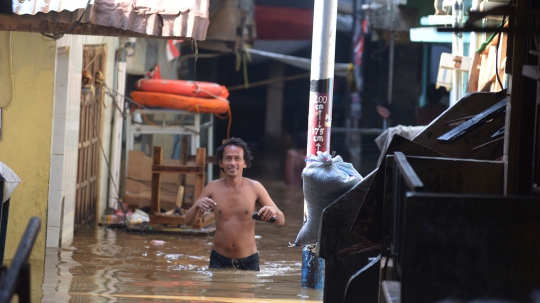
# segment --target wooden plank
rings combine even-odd
[[[213,155],[214,156],[206,156],[206,163],[218,164],[218,161],[217,156]],[[188,161],[195,161],[196,157],[195,155],[189,155],[187,158]]]
[[[185,216],[173,216],[153,215],[149,215],[151,224],[155,227],[155,224],[160,224],[179,225],[183,225],[185,220]]]
[[[220,173],[219,178],[222,179],[220,178],[225,178],[225,174],[224,170],[220,168]],[[222,142],[222,144],[224,144],[228,141],[227,139],[223,139]],[[218,162],[215,162],[219,164],[219,159]]]
[[[160,214],[160,187],[161,177],[160,173],[152,173],[151,199],[151,214]],[[153,157],[153,166],[160,166],[162,163],[162,148],[159,146],[154,146]]]
[[[187,174],[204,174],[204,166],[171,166],[157,165],[153,165],[152,168],[152,173],[166,173]]]
[[[178,189],[178,191],[176,203],[176,207],[179,209],[181,209],[183,203],[184,195],[184,191],[185,187],[182,185],[180,185]]]
[[[478,90],[478,82],[480,71],[480,58],[481,54],[477,52],[475,52],[471,66],[471,70],[468,81],[466,92],[477,92]]]
[[[195,166],[198,167],[202,168],[203,170],[202,174],[197,174],[195,177],[194,203],[197,200],[200,195],[204,186],[204,181],[205,173],[204,171],[206,155],[206,149],[204,148],[198,148],[197,150],[196,157]]]
[[[187,163],[188,152],[187,149],[188,140],[188,136],[182,136],[180,150],[180,165],[186,165]],[[180,174],[179,177],[179,185],[185,186],[186,184],[186,177],[184,174]]]

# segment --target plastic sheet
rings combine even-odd
[[[21,181],[21,180],[8,166],[1,162],[0,163],[0,175],[3,177],[4,181],[2,203],[6,202],[11,196],[13,192]]]

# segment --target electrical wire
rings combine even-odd
[[[215,116],[221,119],[225,119],[229,118],[227,132],[227,139],[231,138],[230,137],[230,132],[232,121],[232,113],[230,108],[230,104],[229,104],[227,116],[221,116],[217,114],[215,114]],[[201,88],[200,87],[197,83],[198,82],[192,82],[196,85],[196,89],[197,88],[195,92],[203,92],[217,99],[231,103],[226,99],[216,95],[208,91]]]
[[[127,211],[122,203],[119,203],[119,192],[117,184],[115,182],[111,172],[111,165],[108,159],[103,146],[101,137],[98,129],[97,128],[94,115],[94,111],[90,110],[91,114],[91,119],[94,130],[98,139],[99,140],[97,140],[100,146],[105,163],[106,162],[108,170],[108,174],[111,182],[112,182],[116,195],[116,199],[115,203],[119,205],[122,210],[124,214],[124,218],[126,218],[126,215]],[[96,98],[94,94],[92,96],[93,102],[95,102]]]
[[[84,10],[78,20],[69,28],[65,31],[61,31],[54,33],[51,35],[43,33],[42,34],[41,32],[42,36],[50,38],[54,40],[57,40],[61,38],[66,34],[73,30],[76,27],[81,24],[81,21],[87,10],[90,4],[91,0],[88,0],[87,5],[86,5]]]
[[[13,56],[12,37],[12,31],[10,31],[9,35],[10,59],[11,80],[12,84],[12,97],[8,105],[2,108],[3,110],[7,110],[13,103],[15,99],[15,95],[16,91],[15,84],[14,72],[13,63]]]

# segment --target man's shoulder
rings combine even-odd
[[[257,192],[259,192],[264,189],[264,186],[258,181],[251,179],[247,178],[243,178],[251,189]]]
[[[260,184],[260,182],[255,180],[244,177],[243,178],[247,183],[251,185],[255,185]]]
[[[207,185],[207,186],[210,185],[217,185],[223,183],[223,180],[224,182],[225,178],[219,178],[221,179],[216,179],[208,182]]]
[[[213,180],[207,183],[206,188],[210,188],[209,189],[221,186],[224,186],[222,185],[223,183],[223,179],[215,179],[217,180]]]

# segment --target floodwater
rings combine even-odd
[[[100,227],[95,230],[78,230],[71,245],[47,251],[43,273],[32,267],[33,301],[50,302],[322,302],[322,290],[301,287],[302,248],[288,248],[289,242],[293,242],[302,225],[303,197],[301,188],[284,186],[282,181],[262,181],[273,199],[286,216],[286,225],[281,227],[264,222],[256,222],[256,235],[260,258],[260,272],[250,272],[230,270],[209,270],[208,263],[213,241],[213,236],[198,236],[147,234],[140,234]]]

